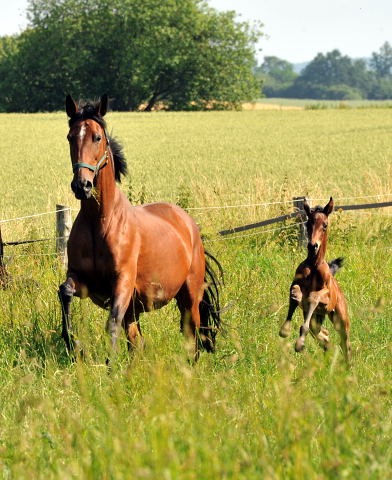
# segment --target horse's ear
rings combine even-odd
[[[308,218],[311,214],[311,210],[308,203],[307,204],[307,200],[305,198],[303,205],[304,210]]]
[[[68,116],[68,117],[72,118],[78,111],[78,107],[76,103],[71,96],[72,95],[67,95],[66,98],[66,112]]]
[[[329,216],[332,211],[333,211],[334,207],[334,202],[332,197],[330,197],[330,199],[326,206],[324,207],[323,212],[326,216]]]
[[[105,92],[105,94],[103,94],[96,108],[96,114],[102,117],[107,113],[108,105],[108,96]]]

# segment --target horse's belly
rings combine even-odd
[[[160,308],[168,303],[171,299],[175,297],[184,282],[183,278],[182,281],[165,283],[161,283],[160,281],[138,281],[136,284],[136,292],[142,301],[144,306],[147,311]]]
[[[90,292],[89,295],[94,304],[104,309],[109,309],[110,307],[110,302],[111,298],[107,295],[94,292]]]

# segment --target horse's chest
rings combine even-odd
[[[78,277],[90,288],[94,289],[95,285],[107,285],[109,279],[113,278],[115,270],[114,258],[113,253],[108,245],[103,240],[95,241],[92,238],[91,241],[80,242],[80,244],[74,241],[72,247],[69,251],[69,270],[77,273]]]

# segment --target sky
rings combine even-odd
[[[209,0],[210,6],[222,10],[234,10],[240,15],[237,19],[251,22],[256,21],[262,22],[264,35],[259,43],[257,56],[260,64],[265,56],[275,56],[293,63],[300,63],[310,61],[319,53],[326,53],[336,48],[343,54],[355,58],[370,57],[372,52],[378,51],[383,43],[387,41],[392,44],[392,0]],[[0,0],[1,9],[0,24],[0,36],[21,32],[27,26],[26,15],[27,0]]]

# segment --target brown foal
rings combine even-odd
[[[324,208],[320,207],[310,208],[305,200],[304,209],[307,216],[308,248],[308,256],[297,268],[294,279],[291,285],[289,307],[287,318],[281,327],[279,334],[282,337],[287,337],[290,331],[292,316],[298,305],[303,309],[304,322],[300,329],[300,334],[295,345],[295,349],[298,353],[304,349],[306,336],[310,330],[313,335],[326,351],[329,345],[329,331],[322,327],[325,315],[328,315],[334,327],[340,335],[341,345],[347,364],[349,364],[351,357],[351,350],[349,338],[350,325],[345,298],[333,274],[340,268],[341,258],[328,264],[325,259],[327,240],[328,219],[335,206],[332,197]]]

